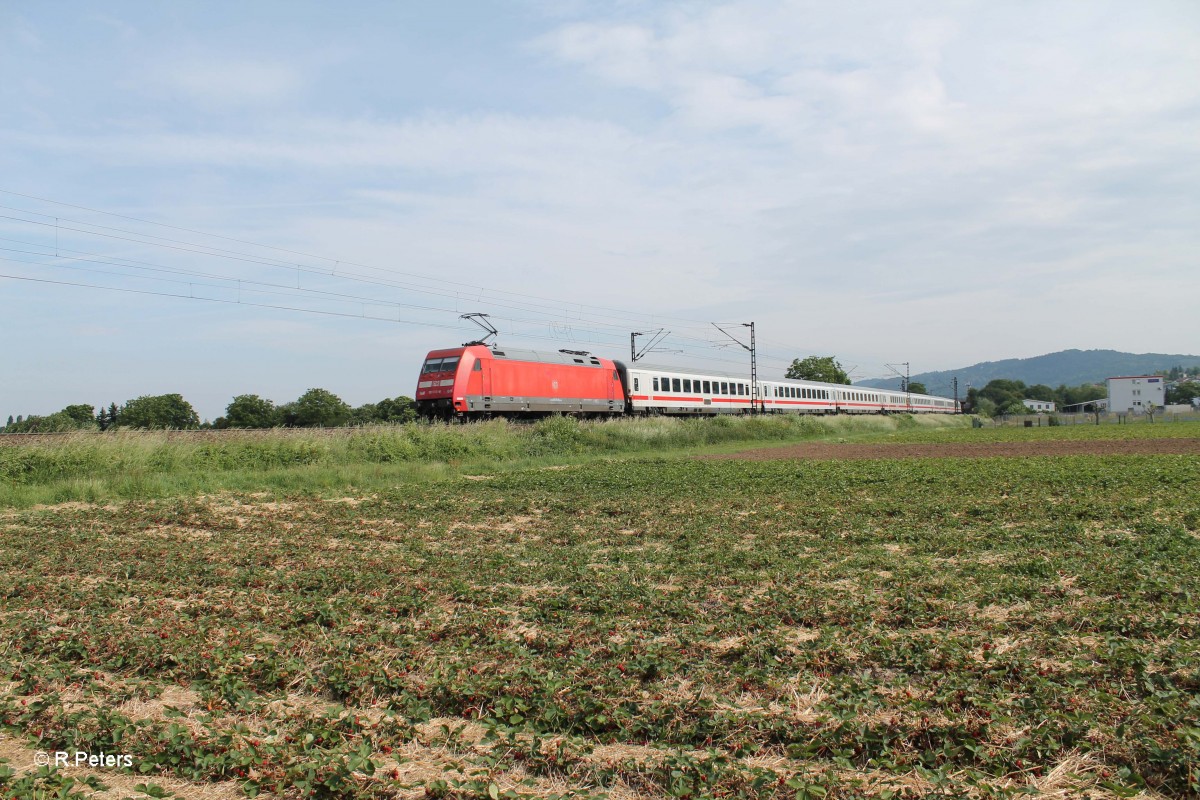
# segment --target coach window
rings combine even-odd
[[[682,388],[684,393],[689,393],[692,391],[691,384],[692,383],[690,379],[683,379],[682,384]]]
[[[652,386],[654,391],[659,391],[659,381],[658,377],[652,377]]]
[[[636,392],[639,388],[639,380],[636,376],[633,380],[633,388]]]
[[[703,394],[711,394],[711,381],[703,381]]]
[[[672,378],[672,391],[677,393],[681,391],[681,380],[678,378]]]

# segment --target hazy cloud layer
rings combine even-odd
[[[524,5],[415,11],[382,6],[341,17],[316,5],[217,21],[201,5],[123,7],[104,16],[0,12],[0,101],[11,113],[0,127],[0,188],[422,276],[456,298],[347,283],[344,292],[374,292],[385,302],[435,306],[417,320],[456,325],[455,310],[491,311],[504,319],[514,343],[593,342],[621,353],[630,328],[658,321],[690,337],[687,357],[700,358],[705,320],[756,320],[773,365],[814,352],[839,354],[865,377],[905,359],[924,371],[1069,347],[1195,352],[1200,345],[1188,324],[1200,286],[1195,261],[1200,213],[1200,13],[1193,4],[809,3],[736,2],[715,4]],[[200,396],[211,417],[236,393],[255,390],[280,400],[326,382],[355,403],[410,391],[421,351],[462,337],[442,328],[402,328],[245,309],[216,309],[161,299],[0,282],[0,314],[32,328],[60,315],[78,319],[78,331],[105,331],[115,353],[144,347],[160,354],[163,373],[154,380]],[[80,386],[151,384],[137,368],[100,377],[66,334],[51,326],[24,368],[28,384],[0,396],[13,411],[52,410],[74,398],[38,389],[41,362],[75,370]],[[250,278],[255,267],[109,240],[109,251]],[[235,342],[240,359],[260,355],[271,367],[206,373],[215,342]],[[466,285],[559,299],[559,313],[500,305],[500,293],[466,291]],[[82,214],[0,195],[1,202],[56,217]],[[629,310],[614,312],[571,320],[572,303]],[[0,222],[0,236],[29,239],[29,223]],[[47,275],[49,267],[7,264],[4,274]],[[387,351],[388,376],[379,371],[371,336]],[[280,335],[304,346],[280,348]]]

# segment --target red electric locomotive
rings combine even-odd
[[[484,345],[469,346],[431,351],[422,367],[415,398],[419,415],[431,418],[482,418],[495,414],[510,416],[561,413],[608,415],[625,412],[625,397],[617,367],[613,361],[585,353],[568,351],[546,352],[490,348]]]

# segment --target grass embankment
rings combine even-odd
[[[226,798],[260,790],[315,797],[740,797],[745,798],[1196,797],[1200,787],[1200,461],[1190,456],[835,462],[726,462],[648,458],[479,475],[348,499],[212,497],[5,512],[0,518],[0,677],[0,722],[24,749],[127,753],[144,773],[97,772],[109,785]],[[62,774],[0,778],[1,794],[61,796]]]
[[[76,435],[14,447],[0,447],[0,506],[18,507],[72,501],[97,502],[106,500],[180,496],[223,491],[264,491],[284,494],[344,492],[384,488],[400,483],[438,481],[464,472],[574,463],[616,455],[663,454],[719,449],[723,446],[850,437],[908,430],[942,429],[970,424],[963,417],[817,417],[773,416],[702,419],[651,418],[585,422],[559,416],[528,425],[513,425],[502,420],[479,424],[382,426],[342,431],[283,430],[212,435],[193,440],[151,432]]]

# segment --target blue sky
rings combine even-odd
[[[71,403],[119,403],[143,394],[181,392],[209,419],[241,392],[287,402],[312,386],[328,388],[354,404],[412,392],[422,354],[474,336],[459,313],[490,312],[508,346],[585,349],[620,357],[632,330],[671,330],[654,361],[733,367],[745,357],[708,323],[756,321],[765,374],[777,374],[793,357],[834,353],[861,378],[885,375],[887,363],[910,362],[914,373],[1073,347],[1196,353],[1200,239],[1200,7],[1193,2],[921,3],[354,3],[0,3],[0,268],[0,327],[7,341],[0,414],[49,413]]]

